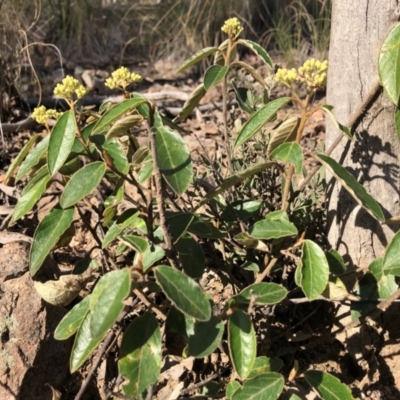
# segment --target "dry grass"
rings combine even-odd
[[[26,31],[29,42],[43,42],[55,44],[61,51],[65,60],[73,65],[80,64],[100,67],[120,65],[144,59],[153,61],[172,57],[181,60],[200,48],[222,42],[220,28],[224,20],[233,16],[240,18],[245,27],[245,36],[254,39],[260,39],[265,47],[278,50],[287,60],[288,64],[300,62],[302,57],[312,49],[313,52],[326,52],[328,44],[330,19],[330,0],[252,0],[245,2],[241,0],[94,0],[38,0],[31,2],[20,0],[0,0],[3,5],[2,12],[6,29],[13,29],[14,40],[21,40],[21,34],[14,30],[15,25]],[[31,50],[38,57],[45,57],[39,45]],[[22,46],[13,46],[13,38],[7,35],[7,39],[12,41],[6,44],[17,51]]]

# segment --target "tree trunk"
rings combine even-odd
[[[346,124],[365,98],[378,79],[377,61],[381,44],[392,27],[398,22],[400,7],[398,0],[365,0],[361,1],[333,0],[332,20],[327,95],[327,103],[334,106],[334,114],[340,123]],[[331,157],[344,165],[377,201],[381,206],[386,218],[400,215],[399,180],[399,168],[400,148],[394,122],[394,107],[383,91],[379,91],[370,106],[355,125],[355,141],[350,142],[344,138]],[[352,268],[367,267],[372,260],[383,256],[385,248],[399,227],[382,225],[365,212],[339,184],[331,178],[328,183],[329,207],[328,215],[329,239],[331,246],[339,251]],[[327,123],[327,149],[339,134],[332,124]]]

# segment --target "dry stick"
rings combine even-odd
[[[194,390],[199,388],[205,385],[209,382],[223,374],[226,371],[231,367],[225,367],[219,372],[215,373],[202,381],[196,384],[194,384],[185,389],[184,389],[180,392],[179,396],[182,396],[188,394]]]
[[[351,116],[348,122],[347,126],[353,131],[356,124],[365,113],[372,104],[378,94],[382,88],[379,80],[377,80],[371,89],[367,94],[364,100],[361,104]],[[307,177],[303,179],[298,188],[296,192],[302,192],[306,186],[317,172],[320,168],[320,165],[317,165],[308,173]],[[324,153],[329,156],[335,149],[339,144],[344,136],[343,134],[339,134],[328,150]]]
[[[262,273],[258,275],[255,281],[255,283],[259,283],[263,281],[265,277],[267,277],[278,260],[278,258],[275,258],[271,260],[268,265]]]
[[[166,247],[166,256],[171,265],[175,268],[178,268],[179,263],[174,256],[174,250],[172,241],[168,225],[165,214],[165,205],[163,196],[162,191],[163,189],[162,178],[159,166],[156,149],[156,136],[154,131],[150,127],[150,140],[152,156],[154,168],[154,178],[156,193],[156,199],[159,213],[160,225],[163,231],[164,235],[164,239]]]
[[[143,303],[148,307],[152,309],[162,321],[164,321],[168,318],[166,316],[160,308],[150,300],[149,300],[145,294],[141,289],[137,288],[138,289],[134,289],[134,293],[138,298]]]

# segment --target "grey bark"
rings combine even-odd
[[[334,113],[340,123],[345,124],[361,103],[378,78],[378,55],[381,44],[390,30],[399,21],[400,0],[333,0],[331,38],[329,56],[327,103],[334,106]],[[400,215],[399,176],[400,147],[394,123],[394,107],[382,90],[356,126],[354,143],[344,140],[331,156],[346,167],[376,200],[380,203],[386,218]],[[328,213],[329,239],[331,246],[339,251],[348,263],[350,268],[367,267],[375,258],[383,256],[385,248],[400,226],[385,226],[375,220],[357,204],[339,184],[330,179],[328,186],[329,209]],[[327,149],[338,134],[332,124],[327,123]]]

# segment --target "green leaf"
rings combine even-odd
[[[255,297],[255,304],[260,305],[269,305],[276,304],[284,300],[287,294],[287,290],[281,285],[274,283],[256,283],[248,286],[237,295],[233,297],[237,302],[246,304],[250,302],[253,293]]]
[[[228,325],[228,341],[230,356],[234,367],[239,377],[243,380],[249,375],[254,363],[256,355],[256,338],[254,329],[250,317],[244,312],[242,310],[236,309],[229,318]]]
[[[50,135],[48,135],[36,145],[36,146],[28,155],[24,161],[21,165],[19,169],[16,177],[16,181],[18,181],[27,174],[30,170],[32,168],[38,164],[42,156],[46,153],[50,138]]]
[[[14,172],[21,164],[29,152],[32,147],[41,136],[40,134],[35,134],[37,135],[32,136],[19,153],[13,162],[9,167],[5,178],[5,182],[7,182]]]
[[[230,66],[212,65],[207,70],[204,76],[204,87],[207,92],[212,86],[213,86],[217,84],[222,81],[228,72]]]
[[[188,68],[196,64],[207,57],[217,52],[219,48],[213,47],[206,47],[197,52],[185,61],[182,65],[177,71],[177,73],[182,72]]]
[[[218,346],[222,338],[224,331],[224,325],[220,318],[212,316],[210,320],[205,322],[196,322],[194,329],[194,334],[189,337],[189,354],[197,358],[203,358],[211,354]]]
[[[130,282],[130,273],[128,269],[123,269],[121,270],[115,270],[108,273],[101,277],[97,283],[93,291],[90,302],[91,317],[90,326],[90,334],[92,338],[96,338],[103,337],[110,327],[111,328],[124,308],[124,304],[123,302],[130,292],[131,287]]]
[[[273,64],[271,59],[268,53],[258,44],[252,41],[245,39],[239,39],[237,44],[241,44],[249,48],[255,52],[264,62],[272,68],[273,68]]]
[[[132,127],[138,125],[145,119],[140,115],[134,114],[136,115],[129,115],[119,120],[113,124],[111,128],[107,131],[106,136],[107,140],[118,136],[122,134],[126,134]]]
[[[138,252],[143,253],[148,249],[149,245],[148,241],[145,239],[141,237],[134,235],[122,235],[121,240],[134,250]]]
[[[292,164],[295,168],[296,175],[301,175],[303,166],[303,153],[302,149],[299,144],[293,142],[291,143],[284,143],[271,152],[270,157],[271,159],[275,159],[284,162]]]
[[[236,98],[241,109],[249,114],[253,114],[255,110],[254,111],[248,103],[248,95],[249,89],[242,87],[237,87],[235,83],[232,81],[231,83],[235,92],[236,96]]]
[[[368,194],[363,186],[357,182],[353,175],[352,175],[343,167],[330,157],[322,154],[317,154],[316,157],[335,177],[341,184],[363,208],[375,218],[382,222],[386,220],[379,205],[372,196]]]
[[[372,261],[368,267],[368,271],[374,276],[377,282],[379,282],[383,276],[384,275],[383,268],[383,260],[382,258],[378,258],[373,261]]]
[[[185,213],[179,212],[173,214],[167,215],[169,228],[171,235],[173,239],[174,243],[178,241],[187,230],[190,224],[194,220],[194,215],[190,213]]]
[[[226,233],[221,231],[215,227],[210,223],[204,222],[199,216],[195,215],[191,223],[188,228],[188,232],[192,233],[203,238],[216,239],[222,238],[226,236]]]
[[[336,129],[341,131],[348,138],[353,140],[353,136],[350,128],[339,123],[336,119],[332,112],[333,108],[333,106],[327,105],[323,105],[321,108],[330,119],[334,125]]]
[[[207,92],[203,85],[204,84],[200,84],[191,94],[188,99],[184,104],[181,111],[177,117],[173,120],[176,123],[183,120],[189,116],[197,105]]]
[[[164,178],[172,189],[179,194],[183,194],[189,186],[193,177],[192,163],[188,147],[180,135],[169,128],[163,126],[156,129],[156,151],[160,170]]]
[[[235,381],[230,381],[232,382],[229,382],[226,388],[226,398],[227,400],[231,400],[234,393],[242,387],[239,382]]]
[[[314,300],[322,293],[328,284],[329,276],[329,266],[323,250],[315,243],[310,240],[304,240],[302,250],[302,265],[296,268],[301,268],[301,280],[300,284],[306,296],[309,300]]]
[[[269,219],[265,219],[257,222],[249,229],[249,235],[256,239],[261,239],[265,240],[276,239],[284,237],[297,235],[298,233],[297,229],[295,225],[289,221],[285,219]]]
[[[250,117],[241,130],[235,140],[234,147],[238,147],[255,135],[264,125],[274,117],[279,109],[290,101],[290,97],[283,97],[269,103],[260,109]]]
[[[61,236],[70,226],[73,220],[74,212],[74,208],[66,209],[62,209],[57,205],[47,214],[39,224],[34,234],[30,255],[30,272],[33,277],[41,266],[47,256],[58,241]]]
[[[70,153],[75,140],[75,134],[77,129],[75,116],[73,111],[66,111],[57,121],[50,135],[50,139],[48,147],[48,168],[51,176],[53,176],[63,165],[67,159]]]
[[[254,213],[258,212],[261,206],[261,202],[252,200],[247,201],[239,200],[232,203],[226,206],[221,215],[221,219],[225,221],[232,222],[239,220],[244,220],[253,217]]]
[[[102,147],[107,153],[111,158],[115,167],[118,171],[124,175],[128,173],[129,169],[129,163],[125,154],[119,142],[115,139],[109,139],[104,143]]]
[[[200,279],[204,271],[205,265],[205,257],[203,249],[201,245],[191,238],[182,238],[174,245],[177,252],[184,271],[188,276],[194,279]]]
[[[194,329],[195,323],[194,319],[181,312],[176,308],[172,306],[169,311],[166,321],[166,327],[167,329],[180,335],[188,342],[189,336],[194,335]]]
[[[329,266],[331,274],[332,273],[335,275],[339,276],[346,272],[347,268],[342,257],[336,250],[332,249],[328,251],[330,252],[325,252],[325,255],[327,259]]]
[[[88,195],[97,187],[106,171],[106,165],[102,162],[94,162],[85,166],[73,175],[65,187],[60,199],[60,204],[63,209],[68,208],[84,198],[84,197]]]
[[[196,209],[205,204],[215,197],[248,178],[266,169],[276,164],[272,162],[267,162],[263,163],[256,164],[251,166],[245,170],[232,175],[227,178],[216,188],[207,194],[204,199],[202,199]]]
[[[182,312],[200,321],[208,321],[211,316],[211,307],[207,297],[200,287],[195,281],[179,271],[168,266],[158,266],[154,268],[156,280],[169,300]]]
[[[145,159],[142,167],[139,171],[137,177],[138,183],[142,184],[150,178],[153,173],[154,167],[154,166],[151,155],[148,155]]]
[[[391,101],[397,106],[400,94],[400,71],[398,67],[400,60],[400,25],[396,24],[386,37],[382,45],[379,53],[378,68],[381,84]]]
[[[137,399],[142,398],[144,391],[157,382],[160,373],[162,357],[161,344],[161,333],[156,318],[150,313],[146,312],[145,314],[139,317],[135,318],[126,330],[123,336],[120,352],[120,359],[118,363],[119,371],[129,382],[122,386],[125,395]]]
[[[385,274],[391,274],[396,276],[400,276],[400,231],[395,234],[395,235],[386,249],[382,264],[383,270]]]
[[[32,179],[22,191],[13,212],[11,222],[16,221],[22,217],[31,210],[46,190],[50,177],[46,168],[44,168]]]
[[[312,370],[304,372],[304,376],[306,380],[318,393],[324,400],[354,400],[349,387],[340,382],[340,380],[335,377],[331,374],[320,371]]]
[[[262,374],[268,373],[271,372],[277,372],[282,368],[283,364],[282,360],[278,359],[280,358],[275,358],[271,359],[267,357],[263,356],[259,357],[256,357],[253,367],[247,379],[252,379]]]
[[[142,262],[143,270],[144,272],[158,261],[165,257],[165,252],[160,246],[156,245],[150,245],[146,251],[142,254]],[[136,257],[135,255],[135,262],[136,264],[137,260],[138,253]]]
[[[92,313],[88,312],[79,328],[75,338],[74,344],[71,352],[70,365],[71,374],[72,373],[79,369],[103,339],[105,334],[101,337],[94,339],[91,335],[90,330],[91,314]]]
[[[147,102],[147,100],[143,98],[133,98],[131,99],[125,100],[108,110],[99,120],[93,129],[92,134],[98,134],[106,131],[111,124],[124,114],[136,108],[140,105]]]
[[[59,323],[54,333],[54,338],[57,340],[64,340],[68,338],[74,334],[78,329],[82,323],[89,309],[89,303],[91,295],[89,295],[80,302],[73,307],[63,318]]]
[[[258,376],[253,379],[246,381],[241,389],[237,390],[232,397],[232,400],[274,400],[278,399],[283,389],[284,384],[284,380],[283,376],[279,374],[274,372],[263,374]]]
[[[294,142],[296,139],[298,128],[300,122],[300,118],[296,117],[292,117],[285,120],[272,132],[272,136],[268,144],[267,151],[267,156],[270,157],[270,154],[283,143]]]

